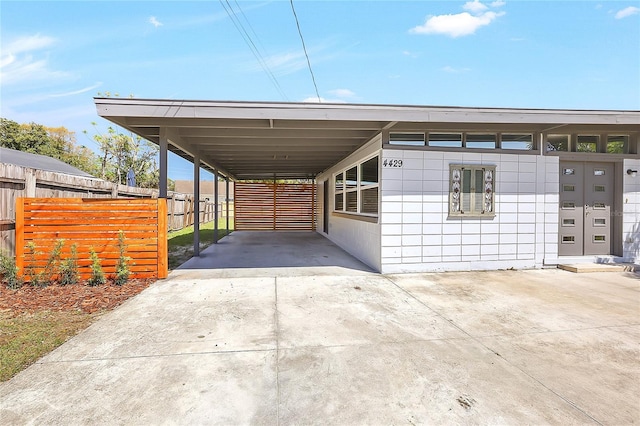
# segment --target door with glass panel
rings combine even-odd
[[[612,163],[578,162],[560,162],[559,239],[559,256],[603,255],[610,254],[611,246],[611,209],[613,202],[613,173],[614,167]]]

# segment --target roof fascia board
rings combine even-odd
[[[470,122],[576,124],[640,124],[640,111],[553,110],[543,109],[512,109],[453,107],[343,104],[270,103],[183,101],[131,99],[95,98],[98,115],[105,117],[129,116],[142,117],[155,117],[161,119],[184,118],[222,118],[245,119],[265,119],[268,127],[269,119],[278,120],[362,121],[403,122]]]

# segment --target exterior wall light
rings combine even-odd
[[[627,175],[628,175],[632,177],[636,177],[637,175],[638,170],[637,172],[637,170],[629,169],[626,171]]]

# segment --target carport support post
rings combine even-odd
[[[200,214],[200,158],[197,153],[194,157],[194,208],[194,226],[193,236],[194,248],[194,256],[198,257],[200,253],[199,244],[200,246],[200,233],[199,235]]]
[[[158,197],[167,199],[168,163],[168,159],[167,155],[168,147],[168,140],[165,127],[160,129],[159,148],[160,152],[159,153],[159,193]]]
[[[226,234],[230,234],[229,223],[230,225],[229,214],[230,211],[229,206],[229,200],[230,202],[229,191],[230,187],[229,182],[229,178],[227,175],[225,178],[226,189],[225,187],[226,208]]]
[[[219,199],[219,193],[218,176],[218,172],[214,170],[214,244],[218,242],[218,215],[219,205],[218,207]]]

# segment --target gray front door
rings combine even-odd
[[[560,166],[559,247],[559,256],[604,255],[611,253],[611,209],[613,202],[613,175],[614,167],[611,163],[573,162],[561,162]]]

